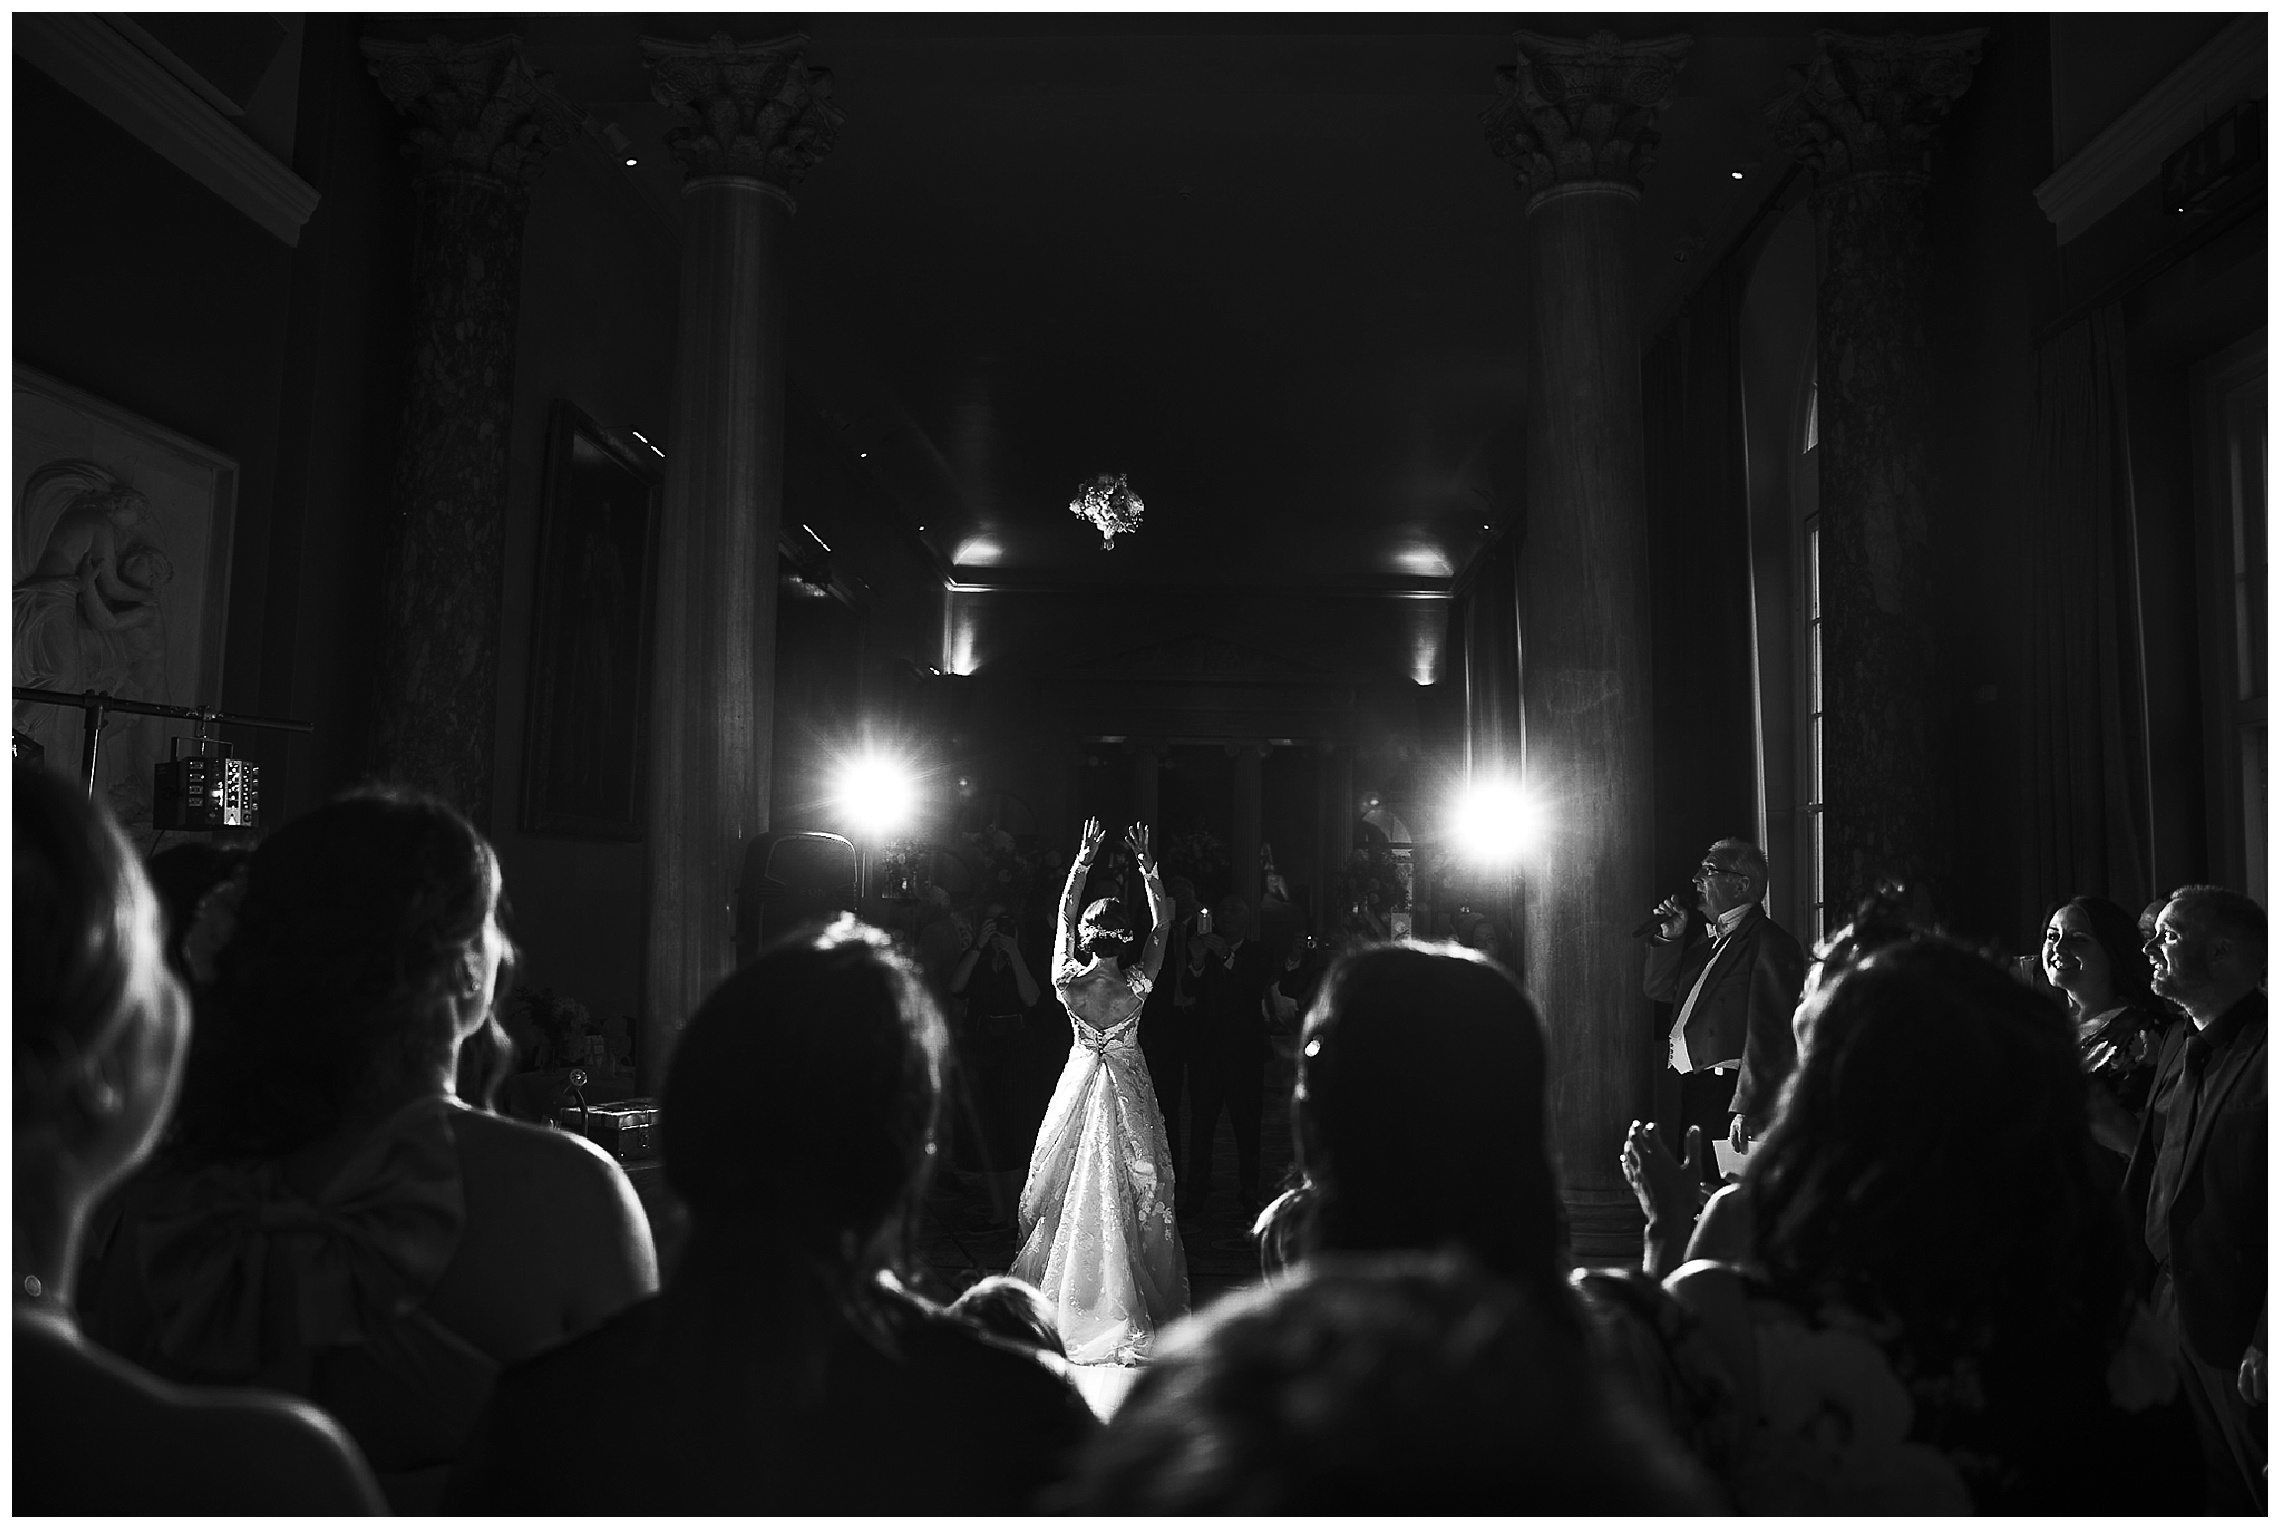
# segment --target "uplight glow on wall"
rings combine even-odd
[[[1397,549],[1394,554],[1394,561],[1401,571],[1421,577],[1449,577],[1453,572],[1449,559],[1440,548],[1424,543],[1413,543]]]

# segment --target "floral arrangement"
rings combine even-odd
[[[1159,861],[1168,877],[1185,877],[1201,892],[1223,885],[1231,864],[1229,850],[1225,843],[1207,829],[1194,828],[1164,835],[1157,848]]]
[[[1340,873],[1333,879],[1331,907],[1336,910],[1335,922],[1349,933],[1385,939],[1390,932],[1392,915],[1409,907],[1410,892],[1394,853],[1383,845],[1368,845],[1353,850]]]
[[[996,899],[1016,908],[1025,902],[1038,880],[1043,857],[1034,849],[1023,849],[1011,833],[993,824],[960,833],[958,851],[975,871],[974,903],[977,909]]]
[[[518,991],[501,1004],[499,1016],[525,1066],[540,1070],[577,1065],[587,1060],[586,1037],[604,1034],[604,1030],[584,1004],[545,988],[536,992]]]

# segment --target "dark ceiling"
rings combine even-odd
[[[1521,488],[1526,332],[1524,197],[1480,133],[1519,24],[1554,34],[1694,35],[1642,202],[1636,272],[1646,323],[1669,313],[1788,168],[1768,146],[1760,108],[1822,23],[1868,32],[1906,23],[1900,16],[1483,15],[531,15],[492,19],[488,30],[518,30],[564,95],[631,137],[644,196],[671,218],[680,178],[640,64],[640,36],[769,38],[805,31],[811,64],[830,69],[846,119],[836,147],[799,189],[794,294],[794,383],[964,576],[978,581],[1430,586],[1444,583],[1515,508]],[[1081,479],[1122,470],[1149,506],[1144,527],[1109,551],[1066,507]],[[469,36],[485,23],[459,15],[447,29]]]

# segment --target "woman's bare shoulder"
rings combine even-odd
[[[613,1189],[626,1180],[623,1170],[609,1154],[583,1136],[549,1126],[533,1124],[471,1109],[456,1112],[453,1122],[465,1171],[471,1174],[504,1174]]]
[[[18,1487],[54,1504],[50,1511],[275,1514],[362,1514],[382,1511],[381,1500],[359,1453],[330,1416],[293,1398],[250,1390],[190,1388],[164,1381],[90,1344],[24,1343],[18,1327],[19,1390],[37,1372],[44,1400],[31,1427],[19,1413]],[[136,1442],[133,1469],[122,1478],[105,1463],[112,1446],[128,1438]],[[34,1487],[25,1481],[27,1443],[36,1462]]]

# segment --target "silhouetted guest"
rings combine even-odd
[[[1545,1310],[1539,1298],[1454,1256],[1394,1255],[1317,1259],[1286,1285],[1234,1295],[1175,1329],[1088,1455],[1078,1479],[1056,1505],[1082,1512],[1161,1514],[1646,1514],[1708,1511],[1714,1503],[1697,1470],[1653,1428],[1600,1386],[1573,1323]]]
[[[157,902],[121,833],[74,785],[34,765],[15,769],[13,855],[14,1305],[13,1510],[27,1514],[348,1514],[380,1511],[380,1496],[353,1445],[330,1418],[301,1402],[249,1390],[207,1391],[170,1385],[85,1340],[73,1312],[71,1272],[91,1202],[147,1154],[171,1107],[189,1034],[190,1006],[164,962]]]
[[[390,789],[346,795],[282,827],[258,849],[201,1009],[175,1128],[158,1157],[116,1194],[90,1240],[86,1308],[89,1333],[126,1357],[176,1381],[274,1386],[317,1401],[349,1429],[399,1511],[430,1511],[501,1367],[588,1328],[654,1289],[657,1270],[648,1222],[622,1169],[584,1138],[470,1109],[455,1095],[462,1049],[490,1018],[509,945],[497,922],[502,880],[493,850],[459,812],[432,799]]]
[[[1556,1176],[1545,1133],[1545,1037],[1534,1007],[1507,971],[1461,946],[1410,944],[1365,947],[1332,964],[1302,1029],[1292,1117],[1300,1185],[1260,1219],[1270,1247],[1284,1250],[1268,1267],[1325,1253],[1461,1250],[1486,1271],[1532,1290],[1553,1310],[1565,1310],[1568,1258]]]
[[[976,1127],[967,1159],[959,1165],[989,1176],[994,1220],[1010,1226],[1038,1121],[1030,1117],[1026,1033],[1028,1012],[1039,1002],[1041,990],[1017,933],[1017,921],[1004,901],[992,901],[984,906],[972,941],[952,969],[948,991],[964,1001],[964,1020],[956,1045]]]
[[[1229,895],[1219,904],[1214,930],[1192,942],[1190,962],[1198,999],[1190,1063],[1190,1140],[1177,1190],[1180,1215],[1199,1215],[1212,1190],[1215,1128],[1222,1113],[1228,1115],[1235,1135],[1237,1196],[1246,1216],[1256,1214],[1260,1205],[1260,1137],[1268,1043],[1263,1005],[1277,965],[1262,941],[1248,936],[1250,911],[1242,898]]]
[[[2129,914],[2104,898],[2084,894],[2056,908],[2047,921],[2041,957],[2044,977],[2066,1002],[2074,1027],[2081,1068],[2091,1084],[2088,1099],[2093,1138],[2125,1159],[2133,1149],[2170,1015],[2151,990],[2151,970]]]
[[[1190,968],[1190,951],[1199,904],[1195,886],[1187,876],[1172,876],[1164,884],[1174,903],[1174,919],[1167,938],[1163,965],[1142,1009],[1140,1044],[1158,1100],[1177,1178],[1179,1152],[1183,1143],[1181,1109],[1193,1045],[1196,996]]]
[[[199,922],[197,915],[209,898],[247,867],[252,853],[249,847],[188,840],[153,855],[146,869],[159,902],[168,962],[185,986],[199,986],[211,979],[213,950],[203,948],[194,959],[188,948]]]
[[[2266,1505],[2268,1172],[2266,1106],[2266,914],[2244,894],[2211,886],[2187,886],[2171,895],[2148,946],[2155,994],[2183,1008],[2191,1023],[2173,1026],[2163,1045],[2143,1127],[2128,1169],[2124,1197],[2153,1266],[2154,1303],[2176,1334],[2179,1371],[2200,1428],[2210,1512],[2264,1513]]]
[[[885,935],[846,919],[791,934],[714,990],[691,1019],[675,1050],[660,1107],[666,1177],[692,1218],[688,1246],[668,1289],[584,1337],[510,1370],[449,1501],[461,1511],[530,1514],[817,1513],[1000,1513],[1021,1511],[1095,1425],[1082,1396],[1038,1354],[1002,1344],[907,1292],[896,1275],[933,1158],[946,1028],[916,969],[892,953]]]
[[[989,1275],[962,1293],[947,1309],[949,1313],[1004,1341],[1066,1358],[1066,1348],[1053,1322],[1050,1306],[1035,1286],[1007,1275]]]
[[[1667,1064],[1679,1077],[1679,1131],[1700,1125],[1712,1143],[1724,1137],[1737,1152],[1766,1130],[1776,1098],[1795,1060],[1791,1024],[1807,966],[1798,942],[1762,909],[1769,871],[1762,851],[1744,839],[1718,840],[1705,853],[1693,882],[1700,912],[1669,898],[1655,910],[1662,923],[1646,950],[1644,984],[1647,996],[1676,1007],[1667,1045]],[[1714,1179],[1714,1153],[1701,1166]]]
[[[1684,1414],[1672,1420],[1745,1513],[2161,1513],[2195,1508],[2191,1432],[2154,1318],[2129,1292],[2127,1250],[2089,1131],[2070,1027],[2059,1007],[1975,952],[1924,933],[1827,975],[1798,1011],[1799,1064],[1772,1127],[1744,1176],[1754,1255],[1747,1263],[1690,1262],[1667,1282],[1676,1312],[1659,1310],[1636,1286],[1610,1294],[1604,1275],[1584,1279],[1599,1308],[1628,1307],[1640,1341],[1661,1344],[1673,1381],[1659,1392]]]

